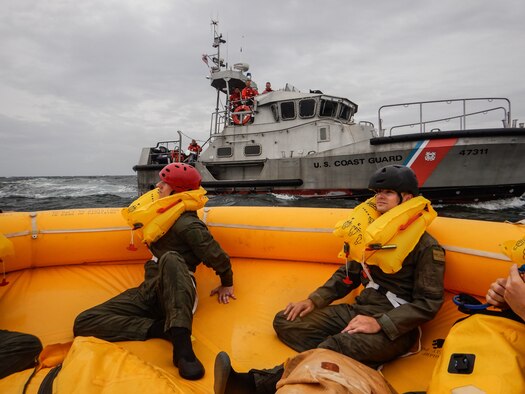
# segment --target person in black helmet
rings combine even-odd
[[[350,262],[348,266],[349,281],[342,281],[347,277],[346,266],[342,265],[327,282],[301,301],[289,303],[283,311],[278,312],[274,319],[273,326],[279,338],[298,353],[317,348],[329,349],[347,356],[374,369],[408,352],[419,339],[419,326],[433,318],[441,307],[444,298],[444,270],[445,266],[444,251],[433,237],[424,231],[415,246],[403,261],[401,268],[396,273],[385,273],[376,265],[361,264],[355,261]],[[228,355],[223,351],[216,357],[215,372],[215,392],[220,394],[227,393],[275,393],[277,383],[284,373],[284,366],[280,365],[268,370],[251,370],[247,373],[238,373],[232,369]],[[417,178],[410,168],[398,165],[380,168],[370,179],[369,188],[375,192],[376,210],[381,214],[419,195]],[[343,298],[361,285],[365,287],[353,304],[344,303],[332,305],[333,301]],[[369,270],[366,277],[363,265]],[[369,286],[370,282],[375,282],[377,286]]]

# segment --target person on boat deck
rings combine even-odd
[[[40,341],[36,336],[29,334],[5,330],[0,330],[0,379],[15,373],[35,366],[39,355],[42,350],[42,345]]]
[[[197,143],[195,139],[193,139],[188,147],[189,153],[189,164],[193,165],[196,162],[199,155],[202,150],[201,146]]]
[[[508,278],[499,278],[491,284],[486,296],[486,299],[488,303],[496,307],[506,310],[509,308],[523,320],[525,320],[525,284],[524,280],[520,274],[517,265],[513,264],[510,269]]]
[[[239,105],[239,101],[241,100],[241,91],[237,86],[230,95],[229,100],[230,104],[230,108],[233,110],[235,107]]]
[[[271,89],[271,84],[270,82],[266,82],[265,89],[262,93],[263,94],[268,93],[273,91],[272,87]]]
[[[252,99],[253,97],[258,95],[258,90],[252,87],[251,86],[251,81],[249,78],[246,82],[246,86],[243,89],[241,93],[241,98],[244,100],[248,100],[251,102],[247,104],[250,105],[253,103]]]
[[[152,259],[145,263],[145,279],[138,287],[130,289],[103,303],[79,314],[74,323],[74,336],[94,336],[108,341],[145,340],[151,338],[162,338],[170,340],[173,344],[173,363],[178,369],[181,377],[191,380],[200,379],[205,373],[203,365],[197,358],[192,348],[191,336],[193,316],[197,301],[196,285],[194,273],[200,262],[213,269],[220,278],[220,285],[212,290],[210,296],[217,295],[219,304],[227,304],[231,299],[235,299],[233,284],[233,273],[229,257],[213,237],[204,223],[199,219],[195,210],[185,210],[175,221],[163,236],[148,245],[153,255]],[[201,175],[194,167],[183,163],[171,163],[160,171],[160,181],[157,186],[160,199],[172,196],[185,200],[189,194],[202,197],[200,207],[205,203],[205,190],[200,187]],[[144,220],[144,229],[149,224]],[[134,212],[128,208],[129,216]]]
[[[435,317],[444,300],[444,282],[445,254],[443,249],[434,238],[422,229],[415,247],[406,255],[399,270],[394,273],[384,273],[378,265],[364,264],[354,261],[348,262],[348,276],[346,270],[346,265],[342,265],[327,282],[312,293],[305,300],[289,303],[284,310],[276,314],[273,325],[279,339],[294,350],[301,352],[317,348],[333,350],[371,367],[375,368],[408,352],[419,339],[419,326]],[[247,373],[236,372],[231,367],[229,356],[224,352],[219,352],[215,362],[215,393],[275,393],[277,384],[284,372],[284,364],[265,370],[252,369]],[[369,188],[375,191],[376,209],[381,215],[419,195],[417,178],[409,167],[393,165],[378,169],[369,180]],[[364,288],[353,304],[345,303],[333,305],[333,301],[343,298],[362,284]]]

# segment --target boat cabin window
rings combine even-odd
[[[217,157],[231,157],[232,155],[232,147],[219,147],[221,148],[217,148]]]
[[[248,145],[244,147],[244,152],[245,156],[257,156],[261,155],[262,149],[261,145],[257,144],[258,145]]]
[[[318,142],[325,142],[330,140],[329,126],[322,126],[318,128]]]
[[[305,99],[299,101],[299,114],[300,118],[309,118],[314,116],[315,114],[315,102],[317,102],[313,99]]]
[[[281,115],[283,120],[287,120],[296,118],[295,110],[295,106],[293,101],[287,101],[289,102],[284,102],[280,103]]]
[[[340,106],[338,118],[345,120],[350,120],[351,114],[351,108],[348,106],[344,104],[341,104]]]
[[[319,116],[322,117],[335,117],[337,112],[336,113],[337,107],[337,102],[321,99],[320,103],[320,107]]]
[[[279,113],[277,104],[272,104],[271,107],[271,111],[273,115],[276,122],[279,121]]]

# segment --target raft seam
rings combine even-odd
[[[257,230],[266,231],[276,231],[299,232],[304,232],[327,233],[332,233],[334,228],[298,228],[292,227],[270,226],[261,226],[249,225],[235,224],[213,223],[207,223],[207,226],[212,227],[219,227],[239,229]]]
[[[441,246],[447,251],[455,252],[472,255],[474,256],[485,257],[509,262],[512,260],[503,254],[473,249],[446,245]]]

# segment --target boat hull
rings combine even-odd
[[[199,160],[195,165],[203,177],[203,185],[210,194],[237,193],[266,193],[270,192],[313,197],[350,197],[363,200],[372,194],[368,189],[368,179],[380,167],[392,164],[406,165],[412,168],[418,176],[421,193],[434,202],[455,202],[476,201],[521,196],[525,191],[525,181],[521,169],[525,167],[525,129],[490,129],[435,133],[428,136],[420,134],[378,138],[306,156],[246,161],[215,160],[211,161]],[[140,194],[152,189],[157,182],[161,165],[135,165]]]

